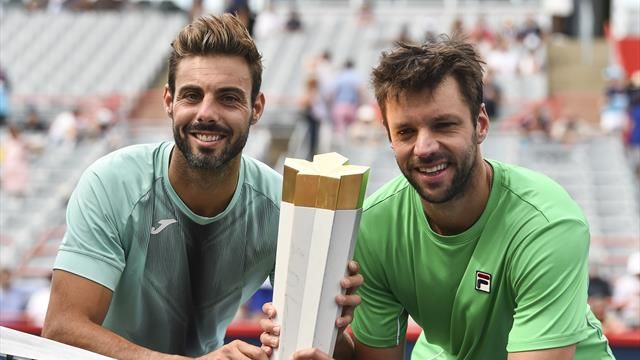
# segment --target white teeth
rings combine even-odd
[[[199,134],[195,134],[196,138],[202,141],[206,142],[210,142],[217,141],[223,138],[222,137],[221,135]]]
[[[421,172],[426,173],[434,173],[438,171],[440,171],[446,168],[447,166],[446,162],[432,167],[424,168],[424,167],[417,169]]]

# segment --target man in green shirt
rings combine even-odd
[[[413,359],[612,359],[600,325],[587,306],[589,230],[585,216],[564,189],[547,177],[525,169],[483,158],[479,146],[487,138],[489,122],[482,100],[482,61],[473,46],[460,40],[443,38],[420,46],[403,45],[384,55],[373,73],[373,84],[397,162],[403,175],[387,184],[368,200],[364,210],[356,252],[365,280],[359,292],[363,301],[356,311],[353,326],[358,359],[402,359],[408,315],[425,330],[414,348]]]
[[[175,142],[131,146],[114,152],[97,161],[85,171],[70,200],[67,211],[67,229],[55,262],[50,303],[43,331],[45,337],[120,359],[157,359],[191,357],[210,359],[267,359],[266,353],[258,347],[239,341],[223,345],[225,331],[241,304],[253,294],[274,269],[282,181],[280,175],[262,163],[242,154],[250,129],[263,114],[265,98],[260,91],[262,68],[261,56],[244,26],[232,15],[202,17],[183,29],[172,43],[168,81],[164,94],[165,109],[172,121]],[[355,294],[337,297],[338,303],[347,307],[347,313],[336,322],[343,328],[351,321],[349,312],[360,301]],[[363,280],[351,264],[351,275],[342,281],[346,288],[356,288]]]
[[[479,146],[487,138],[489,121],[482,99],[482,60],[472,45],[457,39],[441,38],[418,46],[404,44],[382,55],[380,64],[373,71],[373,85],[396,160],[403,175],[387,183],[365,202],[355,254],[365,280],[359,291],[363,302],[355,311],[352,327],[355,344],[354,358],[370,360],[399,360],[404,358],[407,323],[410,315],[424,330],[412,353],[412,359],[492,359],[527,360],[560,359],[613,359],[599,323],[587,305],[589,230],[585,216],[564,189],[547,177],[526,169],[483,158]],[[269,333],[271,324],[265,320],[263,327]],[[327,354],[315,354],[320,360]]]

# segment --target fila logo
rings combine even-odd
[[[175,219],[164,219],[158,221],[158,226],[154,228],[153,226],[151,229],[151,234],[157,234],[164,230],[166,227],[172,224],[177,222],[177,220]]]
[[[483,292],[490,293],[491,289],[491,281],[492,275],[488,273],[479,271],[476,271],[476,276],[475,289]]]

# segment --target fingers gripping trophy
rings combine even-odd
[[[306,160],[287,158],[284,165],[284,176],[275,272],[274,296],[273,301],[275,308],[279,310],[276,320],[280,325],[280,346],[274,350],[272,360],[289,359],[296,350],[314,347],[332,355],[338,331],[335,322],[341,311],[334,298],[343,291],[339,280],[344,277],[346,265],[352,257],[370,168],[364,166],[348,165],[348,159],[337,153],[314,155],[313,163]]]

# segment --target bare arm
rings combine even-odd
[[[162,354],[137,345],[106,329],[101,326],[110,305],[112,294],[111,290],[99,284],[74,274],[60,270],[54,270],[53,275],[50,300],[42,335],[47,338],[119,359],[178,359],[182,357]]]
[[[574,345],[563,347],[543,350],[520,352],[513,352],[508,354],[508,360],[570,360],[574,359],[574,357],[576,346]]]
[[[112,297],[111,290],[99,284],[74,274],[60,270],[54,270],[50,300],[42,335],[47,338],[119,359],[189,359],[178,355],[171,355],[157,352],[135,344],[101,326],[107,313]],[[205,355],[200,359],[247,359],[268,360],[267,355],[260,348],[241,341],[237,340],[222,347],[211,353]]]
[[[404,344],[401,344],[394,347],[388,348],[375,348],[365,345],[357,340],[354,335],[353,340],[355,344],[355,359],[360,360],[400,360],[404,359]]]

